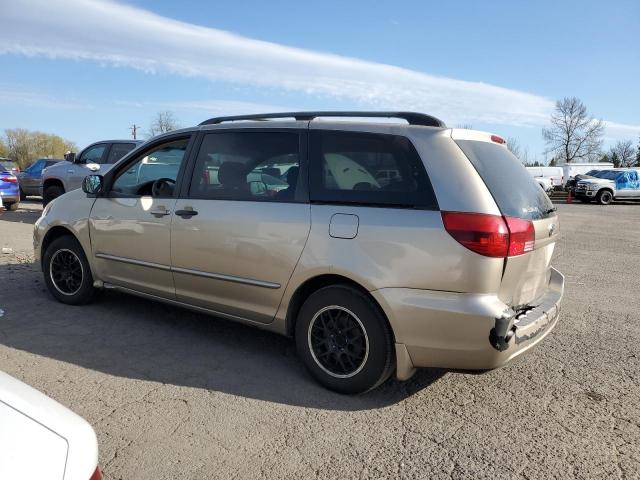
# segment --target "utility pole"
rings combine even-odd
[[[140,127],[138,126],[134,123],[130,128],[130,131],[131,129],[133,139],[136,140],[137,138],[137,132]]]

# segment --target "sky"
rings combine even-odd
[[[137,123],[145,135],[156,112],[170,110],[185,128],[217,115],[299,110],[409,110],[434,114],[450,126],[466,125],[515,138],[533,159],[545,160],[541,129],[547,125],[556,100],[570,95],[580,98],[595,117],[606,121],[605,146],[628,138],[636,144],[640,135],[640,1],[634,0],[589,1],[393,1],[217,1],[0,0],[0,129],[19,127],[55,133],[82,146],[105,138],[130,138],[130,126]]]

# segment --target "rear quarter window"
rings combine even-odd
[[[378,206],[431,209],[437,209],[437,204],[433,190],[421,159],[412,144],[406,137],[394,135],[351,132],[321,131],[311,131],[311,146],[310,150],[311,166],[310,196],[312,201]]]
[[[537,182],[527,171],[520,161],[503,146],[487,142],[468,140],[455,141],[473,165],[488,188],[503,215],[532,220],[542,219],[552,215],[554,208],[549,198]]]

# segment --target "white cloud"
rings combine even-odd
[[[424,111],[438,116],[450,124],[474,122],[537,127],[546,123],[554,103],[549,99],[528,93],[487,84],[436,76],[390,65],[290,47],[240,36],[221,30],[193,25],[157,15],[145,10],[105,0],[18,0],[4,3],[2,9],[3,26],[0,30],[0,53],[96,61],[103,64],[133,68],[152,73],[165,72],[263,88],[270,88],[350,101],[365,108]]]
[[[0,104],[23,107],[76,109],[92,108],[91,105],[72,100],[58,98],[53,96],[38,92],[8,88],[0,85]]]

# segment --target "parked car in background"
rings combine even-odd
[[[55,166],[47,167],[43,172],[43,189],[42,193],[43,205],[47,205],[50,201],[67,192],[80,188],[83,178],[92,173],[106,174],[116,162],[143,142],[139,140],[108,140],[94,143],[88,146],[78,154],[71,153],[66,156],[64,161],[58,162]]]
[[[607,205],[614,200],[631,200],[640,199],[640,173],[638,169],[628,168],[621,168],[619,169],[604,170],[598,173],[598,177],[590,177],[578,181],[574,190],[575,197],[580,200],[588,203],[594,200],[603,205]]]
[[[599,176],[601,170],[591,170],[583,174],[578,174],[568,180],[565,184],[564,190],[568,192],[570,191],[573,192],[578,181],[587,178],[595,178]]]
[[[20,190],[20,199],[23,200],[28,196],[42,196],[42,173],[44,169],[52,166],[61,161],[61,159],[56,159],[42,158],[37,160],[23,171],[17,174]]]
[[[549,194],[554,190],[554,187],[552,179],[547,177],[536,177],[535,180],[546,193]]]
[[[20,193],[18,179],[15,174],[13,174],[11,170],[0,165],[0,201],[6,210],[15,210],[18,208],[20,200]]]
[[[600,170],[611,169],[615,166],[611,163],[606,162],[592,163],[578,163],[570,162],[572,163],[563,164],[562,166],[564,178],[565,185],[567,181],[572,178],[579,174],[584,174],[591,170]]]
[[[526,170],[535,178],[547,178],[551,184],[552,191],[557,186],[560,190],[564,183],[564,175],[562,167],[553,167],[545,166],[543,167],[526,167]]]
[[[98,444],[94,430],[85,420],[49,397],[3,372],[0,372],[0,479],[19,480],[49,479],[54,480],[100,480],[102,476],[98,464]]]
[[[19,173],[20,169],[17,163],[7,158],[1,157],[0,158],[0,170],[4,171],[8,171],[11,173],[15,175]]]
[[[82,190],[73,191],[46,206],[34,227],[34,249],[49,291],[59,302],[76,305],[91,301],[99,288],[114,289],[242,322],[294,337],[299,357],[319,383],[342,393],[359,393],[375,388],[392,374],[404,381],[419,367],[486,369],[502,366],[540,342],[556,325],[565,279],[550,264],[560,225],[552,202],[498,135],[465,129],[450,129],[431,115],[399,112],[301,112],[215,118],[194,127],[157,136],[126,156],[105,175],[87,175]],[[262,170],[284,156],[296,162],[287,169],[288,188],[272,192]],[[409,123],[315,120],[319,117],[398,117]],[[172,169],[148,170],[137,184],[130,181],[147,164],[172,165]]]

